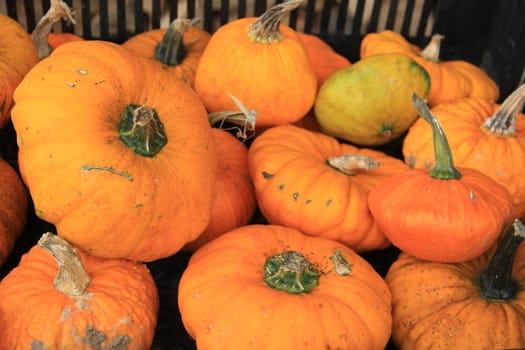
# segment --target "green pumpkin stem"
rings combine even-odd
[[[129,104],[125,109],[122,115],[121,121],[118,128],[121,140],[137,154],[147,157],[153,157],[158,153],[167,142],[167,138],[164,131],[164,127],[155,110],[147,106],[143,105]]]
[[[54,280],[53,285],[57,290],[66,295],[73,297],[78,297],[84,295],[87,288],[91,280],[87,272],[84,267],[80,258],[74,247],[70,243],[54,234],[47,231],[39,240],[37,245],[53,255],[58,265],[58,270]]]
[[[525,226],[517,218],[505,233],[490,261],[487,268],[480,275],[479,281],[480,289],[480,294],[485,298],[493,300],[510,300],[518,293],[518,284],[512,277],[512,271],[517,249],[525,238]]]
[[[427,45],[420,53],[419,51],[419,56],[429,61],[435,62],[439,62],[441,43],[441,42],[444,38],[444,36],[440,34],[434,34],[431,38],[430,42]]]
[[[68,4],[60,0],[51,0],[49,9],[44,16],[43,15],[33,30],[33,41],[37,49],[39,58],[42,59],[49,56],[52,50],[48,43],[48,37],[52,30],[55,23],[62,20],[76,25],[73,15],[74,15]]]
[[[514,136],[516,133],[516,120],[518,115],[522,110],[525,103],[525,84],[520,85],[514,92],[505,99],[493,116],[485,120],[482,126],[491,133],[503,136]]]
[[[319,284],[319,274],[316,270],[301,253],[294,251],[289,251],[267,258],[264,265],[264,282],[269,286],[275,289],[285,291],[292,294],[309,293]]]
[[[326,162],[329,166],[337,170],[346,175],[351,176],[357,174],[359,170],[369,171],[381,165],[371,157],[357,154],[346,154],[344,155],[336,156],[328,158]]]
[[[185,58],[187,54],[186,47],[183,40],[183,36],[185,32],[199,21],[199,19],[176,18],[167,29],[158,45],[155,47],[155,59],[169,66],[175,66],[181,63]]]
[[[279,28],[282,18],[303,3],[305,0],[289,0],[275,5],[267,10],[250,25],[248,29],[248,34],[251,39],[261,43],[273,43],[278,42],[282,39],[282,34]]]
[[[414,93],[412,97],[414,105],[420,115],[426,122],[430,124],[432,131],[434,147],[434,165],[429,174],[433,178],[442,180],[459,179],[461,178],[461,173],[455,168],[451,150],[447,138],[441,125],[437,118],[433,115],[425,101],[419,97]]]

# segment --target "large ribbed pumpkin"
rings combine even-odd
[[[18,139],[20,171],[34,201],[35,211],[40,218],[55,225],[59,235],[94,255],[105,257],[124,257],[144,261],[154,260],[174,254],[186,243],[195,239],[208,224],[215,191],[216,175],[216,159],[211,130],[205,109],[195,92],[178,78],[167,74],[160,68],[156,67],[117,44],[99,41],[76,41],[61,45],[47,58],[36,65],[17,88],[15,94],[16,106],[13,112],[13,122]]]

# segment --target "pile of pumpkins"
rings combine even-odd
[[[150,349],[160,308],[158,290],[146,264],[185,251],[192,254],[175,292],[184,328],[200,349],[384,349],[391,341],[401,349],[525,348],[525,249],[520,244],[525,236],[525,146],[524,85],[498,105],[499,89],[492,79],[479,68],[465,61],[439,61],[440,36],[436,35],[424,50],[411,44],[398,33],[386,30],[364,36],[359,61],[351,63],[314,35],[296,32],[280,21],[303,0],[289,0],[271,7],[261,17],[237,19],[208,34],[189,19],[176,19],[168,28],[137,34],[123,44],[50,33],[50,16],[41,22],[48,31],[29,34],[15,21],[1,14],[0,93],[0,126],[13,125],[18,149],[17,169],[0,161],[0,264],[7,260],[26,225],[28,207],[56,229],[45,233],[0,282],[0,349]],[[401,252],[383,277],[360,254],[396,246]],[[402,157],[390,155],[376,147],[402,139]],[[53,9],[72,20],[65,7]],[[257,212],[265,221],[253,223]]]

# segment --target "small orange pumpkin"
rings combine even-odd
[[[428,108],[425,102],[414,94],[413,98],[415,106],[423,119],[431,125],[435,152],[434,165],[430,171],[423,168],[412,169],[390,177],[368,192],[368,204],[371,212],[379,227],[395,246],[401,250],[422,259],[443,262],[461,262],[475,258],[489,249],[498,237],[502,229],[508,225],[513,218],[512,205],[512,197],[506,189],[486,175],[475,169],[455,167],[447,140],[440,123]]]
[[[0,158],[0,175],[1,179],[0,184],[0,267],[4,264],[12,252],[16,241],[22,233],[25,227],[27,219],[27,212],[29,199],[25,188],[21,180],[15,170],[7,162]]]
[[[197,66],[201,56],[211,36],[208,32],[195,26],[196,21],[183,18],[176,18],[167,29],[164,28],[151,30],[143,33],[136,34],[121,44],[137,54],[147,58],[153,63],[162,67],[170,74],[174,74],[193,87]]]
[[[301,32],[297,32],[299,38],[304,45],[317,79],[318,89],[324,82],[331,75],[336,71],[351,66],[351,63],[348,59],[337,52],[329,45],[317,35]]]
[[[496,247],[476,258],[462,263],[441,263],[420,259],[402,252],[397,260],[391,265],[385,277],[392,293],[393,305],[393,328],[392,336],[393,342],[398,348],[407,350],[430,349],[525,349],[525,316],[523,312],[525,308],[525,245],[521,244],[525,236],[525,228],[520,221],[515,221],[504,234]]]
[[[93,255],[111,258],[123,257],[141,261],[151,261],[172,255],[198,236],[208,224],[216,188],[216,155],[206,111],[195,91],[181,80],[117,44],[103,41],[86,40],[70,42],[60,46],[48,57],[37,64],[16,89],[13,123],[17,135],[20,171],[33,199],[36,213],[42,219],[55,225],[58,235]]]
[[[255,138],[249,149],[248,162],[259,209],[269,223],[295,228],[307,235],[324,237],[342,242],[357,251],[373,250],[383,248],[390,244],[375,222],[368,208],[367,199],[368,191],[388,177],[405,171],[409,168],[400,160],[375,150],[355,147],[349,144],[341,143],[336,139],[322,133],[314,132],[292,125],[282,125],[271,127]]]
[[[141,350],[150,348],[156,326],[159,303],[157,288],[149,271],[145,265],[125,259],[101,259],[86,254],[51,233],[47,233],[24,255],[19,263],[0,283],[0,318],[1,350],[16,349],[105,349],[116,348]]]
[[[229,92],[258,112],[257,124],[262,127],[294,122],[303,117],[313,106],[317,89],[317,81],[307,53],[296,32],[291,28],[281,23],[281,18],[301,4],[304,0],[289,0],[271,7],[260,17],[241,18],[223,25],[215,31],[200,59],[195,76],[195,89],[209,112],[217,112],[235,109],[235,105],[229,96]]]
[[[391,333],[391,296],[385,282],[367,261],[343,244],[317,237],[309,237],[294,229],[272,225],[248,225],[228,232],[203,246],[192,255],[179,283],[178,304],[185,329],[196,342],[197,348],[210,350],[237,349],[279,349],[283,350],[310,349],[361,349],[384,350]]]
[[[507,189],[512,196],[515,216],[525,219],[525,156],[525,115],[521,112],[525,97],[525,83],[507,97],[501,105],[485,99],[466,98],[444,103],[432,108],[432,112],[440,121],[446,133],[451,150],[456,165],[476,169],[487,175]],[[410,128],[404,140],[402,148],[403,156],[409,166],[415,168],[430,168],[433,164],[432,132],[430,127],[423,119],[419,119]]]
[[[441,40],[444,36],[437,34],[432,37],[430,43],[422,50],[411,44],[400,34],[389,30],[376,33],[368,33],[362,40],[360,48],[360,57],[364,58],[373,55],[385,53],[403,53],[408,55],[427,70],[431,79],[431,87],[427,100],[430,107],[462,97],[484,98],[495,102],[499,97],[499,88],[493,79],[479,67],[466,61],[460,60],[448,60],[440,61],[439,57]]]
[[[0,36],[0,45],[1,49],[0,56],[0,128],[5,127],[10,119],[10,112],[13,105],[13,92],[25,75],[31,68],[39,60],[36,48],[33,43],[30,36],[20,24],[13,19],[4,14],[0,13],[0,26],[2,33]]]
[[[248,224],[254,213],[256,208],[256,203],[255,194],[248,167],[248,151],[245,145],[238,139],[227,131],[217,128],[212,128],[212,135],[214,140],[218,166],[217,175],[217,188],[209,224],[196,240],[185,245],[184,250],[193,251],[222,234],[235,228]]]

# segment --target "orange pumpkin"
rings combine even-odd
[[[269,8],[264,14],[257,18],[243,18],[227,23],[214,32],[200,59],[195,76],[195,89],[209,112],[215,112],[235,109],[235,103],[231,100],[229,93],[233,94],[246,105],[258,111],[257,124],[262,127],[294,122],[306,115],[313,105],[317,89],[317,81],[306,51],[296,32],[291,28],[281,23],[281,18],[301,4],[303,0],[289,0]]]
[[[360,57],[364,58],[373,55],[385,53],[403,53],[408,55],[427,70],[431,79],[431,87],[427,100],[430,107],[462,97],[484,98],[495,102],[499,97],[499,88],[493,79],[478,66],[463,60],[446,60],[440,61],[439,55],[440,51],[440,44],[443,36],[437,34],[433,36],[429,44],[422,50],[411,44],[400,34],[389,30],[376,33],[369,33],[363,38],[360,48]]]
[[[197,94],[185,83],[117,44],[101,41],[87,40],[67,43],[59,47],[47,58],[36,65],[17,88],[15,94],[16,106],[13,112],[13,124],[17,134],[20,171],[33,199],[36,213],[42,219],[55,225],[58,235],[94,255],[113,258],[122,257],[143,261],[151,261],[174,254],[187,243],[195,239],[208,225],[216,187],[216,154],[206,111]]]
[[[254,190],[248,167],[248,151],[245,145],[234,136],[225,130],[213,128],[212,131],[217,157],[218,168],[217,173],[217,188],[209,224],[204,231],[196,240],[185,245],[184,250],[193,251],[222,234],[235,228],[248,224],[254,213],[256,208],[256,202]]]
[[[102,259],[85,254],[53,234],[47,233],[42,236],[37,245],[32,248],[22,258],[20,262],[0,283],[0,322],[1,336],[0,349],[116,349],[141,350],[150,348],[156,326],[159,301],[156,286],[150,273],[145,265],[125,259]]]
[[[375,222],[368,208],[367,197],[369,190],[390,176],[409,169],[402,161],[375,150],[355,147],[351,145],[338,142],[335,138],[292,125],[282,125],[271,127],[255,138],[249,149],[248,162],[259,208],[264,217],[271,223],[294,228],[309,236],[318,236],[339,241],[358,251],[372,250],[387,247],[389,242]]]
[[[20,236],[26,224],[27,219],[28,197],[26,190],[21,180],[15,170],[7,162],[0,158],[0,176],[2,180],[0,182],[0,267],[4,264],[12,252],[16,241]]]
[[[424,260],[402,253],[390,267],[385,278],[392,293],[393,305],[393,328],[392,336],[393,342],[401,349],[525,349],[525,319],[523,311],[525,307],[525,246],[521,243],[525,237],[525,227],[517,220],[505,234],[496,247],[474,259],[461,263],[441,263]]]
[[[348,59],[337,52],[321,38],[313,34],[297,32],[299,38],[305,47],[307,53],[312,65],[315,75],[316,75],[318,88],[323,84],[326,79],[338,70],[349,67],[351,63]]]
[[[466,98],[444,103],[432,108],[432,112],[440,121],[446,133],[456,166],[475,168],[487,175],[507,189],[513,197],[514,215],[525,219],[525,149],[525,115],[520,111],[525,99],[525,84],[515,90],[501,105],[494,102],[483,99]],[[431,129],[425,121],[421,119],[411,126],[403,142],[403,157],[409,166],[415,168],[430,168],[433,164],[432,134]]]
[[[121,45],[131,50],[137,54],[150,59],[153,63],[162,67],[170,74],[174,74],[193,87],[197,66],[201,56],[211,36],[208,32],[195,26],[195,21],[181,18],[173,21],[167,29],[164,28],[151,30],[143,33],[135,34]]]
[[[180,280],[178,295],[178,302],[183,324],[189,335],[194,338],[198,349],[279,349],[283,350],[308,349],[385,349],[391,333],[391,296],[385,282],[369,263],[345,245],[327,239],[306,236],[294,229],[272,225],[249,225],[228,232],[202,247],[193,254]]]
[[[37,51],[32,41],[30,36],[20,24],[6,15],[0,12],[0,26],[2,33],[0,36],[0,45],[1,49],[0,54],[0,127],[1,129],[10,121],[10,112],[13,105],[13,93],[16,87],[31,68],[39,60]]]
[[[368,204],[371,212],[379,227],[395,246],[401,250],[422,259],[443,262],[461,262],[475,258],[487,251],[497,238],[502,230],[512,219],[512,198],[508,191],[489,177],[476,169],[455,167],[447,140],[440,123],[427,107],[425,101],[414,95],[414,103],[422,118],[431,125],[435,152],[434,165],[430,171],[424,168],[412,169],[390,177],[368,192]]]

